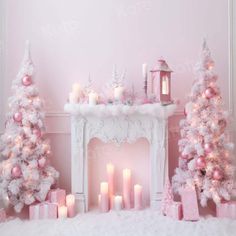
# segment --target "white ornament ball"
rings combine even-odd
[[[21,112],[16,112],[13,116],[14,121],[17,122],[21,122],[23,117]]]

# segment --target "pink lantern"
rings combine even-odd
[[[169,67],[165,60],[161,59],[157,61],[159,62],[158,63],[157,68],[150,71],[152,76],[151,75],[152,81],[152,85],[151,92],[155,94],[158,98],[159,95],[159,99],[162,104],[168,104],[172,103],[171,96],[171,75],[172,71]],[[155,86],[156,75],[158,75],[160,83],[158,87],[158,84],[156,84]],[[160,91],[157,91],[158,89],[159,86]]]

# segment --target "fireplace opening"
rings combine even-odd
[[[90,140],[88,147],[88,209],[90,210],[98,207],[98,196],[100,192],[100,183],[106,181],[107,181],[107,176],[106,165],[111,162],[114,166],[114,195],[123,195],[123,169],[127,168],[131,170],[131,205],[133,208],[134,192],[134,185],[137,184],[141,185],[143,189],[143,207],[145,208],[150,206],[150,166],[149,143],[145,138],[141,138],[132,144],[126,143],[119,145],[112,143],[105,143],[100,140],[96,138]]]

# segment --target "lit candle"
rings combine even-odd
[[[106,182],[102,182],[100,186],[101,202],[101,209],[100,207],[101,212],[108,212],[109,210],[109,203],[108,188],[108,183]]]
[[[116,87],[114,89],[114,99],[119,101],[122,100],[123,97],[124,87],[120,86]]]
[[[124,169],[123,172],[123,193],[124,205],[125,209],[130,209],[131,207],[131,195],[130,197],[131,193],[131,170],[129,169]]]
[[[97,103],[97,99],[98,97],[96,93],[94,92],[90,92],[89,95],[89,105],[96,105]]]
[[[78,83],[74,83],[72,87],[72,90],[74,94],[80,95],[81,89],[80,85]]]
[[[62,207],[58,207],[58,218],[67,218],[67,207],[65,206],[60,206]]]
[[[98,197],[98,207],[101,212],[101,194],[99,194]]]
[[[168,77],[163,77],[162,82],[162,94],[166,95],[169,94],[169,84]]]
[[[135,185],[134,186],[134,207],[137,211],[138,210],[142,209],[142,186],[137,184]]]
[[[72,194],[70,194],[66,196],[66,204],[68,212],[68,217],[69,217],[71,218],[75,216],[75,196]]]
[[[114,187],[114,164],[113,166],[110,162],[109,165],[108,163],[106,167],[107,169],[108,185],[109,196],[110,200],[110,205],[112,209],[113,207],[113,203]]]
[[[122,196],[117,195],[117,196],[114,197],[114,208],[116,211],[120,211],[122,208]]]

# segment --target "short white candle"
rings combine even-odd
[[[137,184],[135,185],[134,186],[134,207],[137,211],[138,210],[142,209],[142,186]]]
[[[90,92],[89,95],[89,105],[96,105],[97,103],[97,99],[98,97],[96,93],[94,92]]]
[[[117,196],[114,197],[114,208],[116,211],[120,211],[122,208],[122,196],[117,195]]]
[[[66,204],[68,212],[68,217],[70,217],[70,218],[75,216],[75,196],[72,194],[70,194],[66,196]]]
[[[162,80],[162,94],[166,95],[169,94],[169,82],[168,77],[164,77]]]
[[[80,84],[76,83],[74,83],[72,87],[72,89],[73,93],[79,95],[81,91],[81,87]]]
[[[58,218],[67,218],[67,207],[65,206],[60,206],[62,207],[58,207]]]
[[[130,209],[131,207],[131,170],[129,169],[124,169],[123,172],[123,194],[124,202],[124,206],[126,209]]]
[[[118,101],[122,100],[124,91],[124,87],[120,86],[116,87],[114,89],[114,99],[116,100],[120,100]]]

